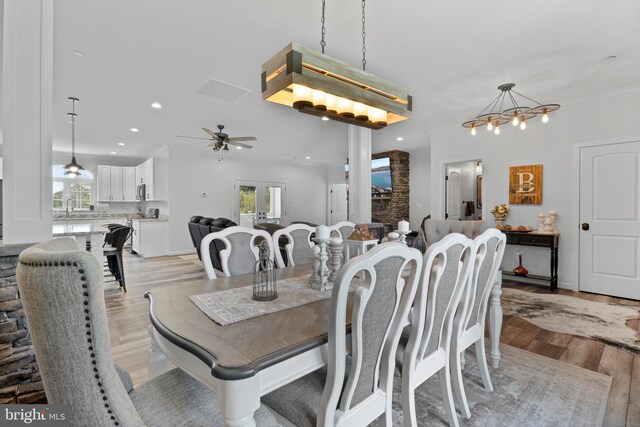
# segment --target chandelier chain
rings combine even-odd
[[[362,16],[361,20],[362,22],[362,64],[363,70],[366,70],[366,34],[365,25],[366,21],[365,12],[365,0],[362,0],[361,4],[362,8]]]
[[[322,4],[321,25],[321,39],[320,43],[322,52],[324,55],[325,51],[326,44],[325,37],[326,32],[325,23],[325,11],[326,5],[325,0],[322,0]]]

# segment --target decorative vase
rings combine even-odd
[[[500,217],[495,217],[495,222],[496,228],[501,229],[503,229],[504,228],[506,216],[498,216]]]
[[[519,265],[515,268],[513,269],[513,273],[518,276],[526,277],[527,276],[529,271],[523,266],[522,258],[523,252],[518,252],[520,253],[517,253],[519,261]]]

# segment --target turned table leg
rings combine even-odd
[[[153,378],[169,370],[169,360],[159,347],[154,335],[154,329],[152,325],[149,325],[148,330],[151,339],[150,342],[150,346],[148,358],[148,369],[149,377]]]
[[[490,356],[493,368],[496,369],[499,367],[500,356],[501,357],[499,348],[503,317],[503,311],[501,305],[501,296],[502,292],[501,288],[502,284],[502,272],[499,271],[494,284],[493,283],[489,303],[489,330],[491,345],[491,349]]]

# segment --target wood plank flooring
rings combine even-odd
[[[149,324],[148,313],[148,302],[143,297],[145,291],[207,278],[195,255],[163,257],[145,259],[125,254],[125,270],[128,292],[125,294],[119,290],[116,284],[107,282],[105,286],[105,295],[114,360],[130,372],[136,385],[148,380],[147,359],[150,339],[147,330]],[[538,354],[613,377],[613,383],[608,402],[604,425],[608,427],[640,426],[640,357],[585,338],[543,330],[520,318],[512,316],[505,316],[501,338],[501,342]],[[640,302],[586,293],[574,292],[559,288],[558,293],[601,302],[612,302],[640,306]],[[547,287],[505,281],[505,287],[512,287],[531,292],[542,293],[549,292]],[[627,324],[640,332],[640,322],[633,320]]]

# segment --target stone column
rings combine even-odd
[[[348,125],[348,148],[349,170],[348,190],[349,196],[349,220],[355,223],[371,223],[371,129],[353,125]]]
[[[52,94],[53,2],[49,0],[2,0],[0,4],[2,8],[2,78],[0,92],[2,97],[1,110],[3,138],[3,230],[5,243],[21,243],[42,241],[52,237],[52,179],[51,174],[52,152]]]

